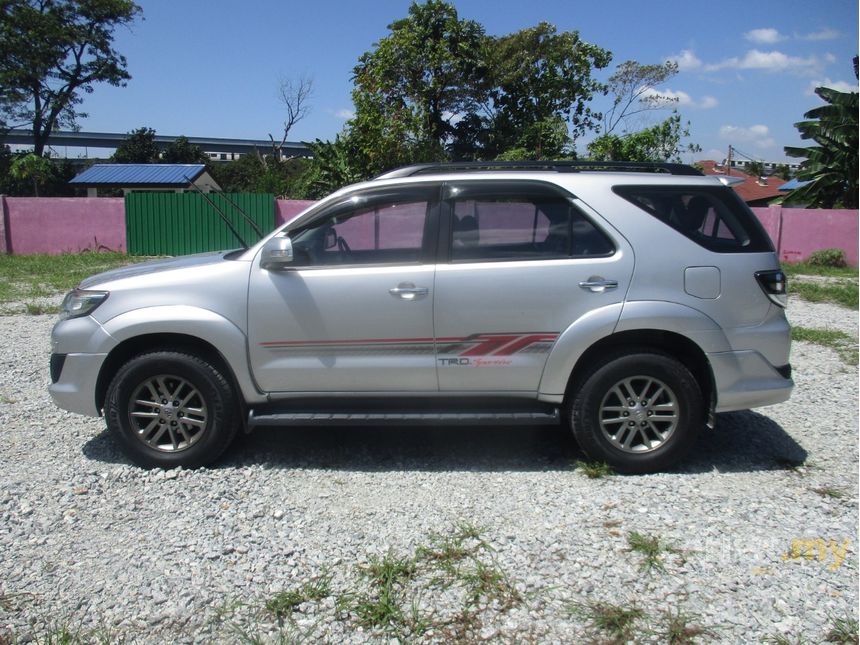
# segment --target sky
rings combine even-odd
[[[79,123],[83,131],[124,132],[146,126],[160,134],[261,139],[281,135],[284,116],[277,94],[280,79],[312,78],[311,114],[290,131],[291,142],[335,138],[353,112],[351,72],[359,57],[388,33],[387,25],[408,14],[409,0],[312,0],[138,0],[143,18],[115,33],[115,48],[127,58],[131,78],[126,87],[97,86],[80,107],[89,115]],[[751,159],[784,161],[783,145],[804,145],[793,126],[810,109],[822,103],[812,90],[819,85],[857,91],[851,58],[858,52],[858,3],[854,0],[781,1],[761,0],[683,1],[579,0],[453,0],[460,17],[480,22],[488,34],[503,35],[547,20],[561,31],[578,31],[581,39],[613,52],[613,63],[596,76],[605,81],[617,63],[632,59],[644,64],[676,60],[680,72],[656,91],[679,98],[675,106],[691,125],[691,139],[703,150],[689,159],[725,159],[729,144]],[[610,99],[601,96],[591,105],[599,111],[608,105]],[[652,124],[670,115],[665,110],[648,116]]]

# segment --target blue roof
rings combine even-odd
[[[91,186],[112,186],[129,187],[133,186],[186,187],[200,176],[205,169],[205,164],[96,164],[73,178],[69,183],[73,184]]]
[[[797,189],[811,182],[809,181],[801,181],[797,179],[793,179],[783,184],[778,187],[778,191],[789,191]]]

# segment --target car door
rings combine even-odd
[[[254,377],[263,391],[300,393],[420,391],[437,391],[433,336],[433,300],[434,260],[438,212],[438,184],[369,190],[346,196],[310,220],[288,230],[295,259],[288,270],[271,271],[261,268],[258,257],[251,273],[248,302],[249,352]]]
[[[434,318],[437,340],[437,359],[440,390],[491,392],[536,392],[548,354],[558,336],[575,321],[592,310],[623,301],[633,268],[633,253],[620,235],[609,236],[571,195],[550,184],[532,181],[480,182],[461,181],[444,185],[440,244],[447,261],[437,265]]]

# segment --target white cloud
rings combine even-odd
[[[733,57],[718,63],[705,66],[705,71],[717,71],[723,69],[756,70],[771,72],[782,72],[787,71],[805,74],[817,73],[821,67],[821,62],[816,56],[805,58],[789,56],[779,51],[764,52],[756,49],[748,51],[742,58]]]
[[[679,71],[689,71],[697,69],[702,66],[702,61],[690,50],[682,50],[679,54],[668,57],[667,60],[670,61],[675,62],[678,66]]]
[[[718,100],[714,97],[707,95],[700,100],[698,107],[701,109],[712,109],[718,106]]]
[[[749,31],[744,34],[745,39],[756,44],[773,44],[785,39],[785,36],[781,35],[775,28],[760,28]]]
[[[353,119],[355,116],[355,112],[352,110],[343,108],[334,112],[335,116],[342,119],[347,120]]]
[[[803,39],[811,41],[820,41],[833,40],[838,38],[842,35],[840,32],[834,29],[827,28],[823,28],[819,30],[799,37]]]
[[[762,125],[754,125],[749,127],[745,127],[730,125],[725,125],[720,128],[719,134],[721,138],[728,141],[733,144],[748,144],[761,149],[770,148],[774,147],[776,142],[770,135],[768,126]]]
[[[670,89],[662,89],[648,88],[643,91],[642,97],[645,99],[654,99],[655,104],[667,106],[675,105],[700,109],[712,109],[718,105],[717,99],[711,96],[705,96],[700,100],[696,100],[686,92],[682,91],[674,91]],[[667,99],[660,102],[660,98]]]
[[[811,81],[807,87],[805,94],[809,96],[814,95],[814,90],[818,87],[826,87],[834,89],[841,92],[858,92],[858,82],[834,81],[829,78],[825,78],[824,80]]]

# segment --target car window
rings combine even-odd
[[[317,266],[410,263],[421,262],[423,242],[431,200],[425,191],[421,195],[411,191],[402,195],[393,194],[373,195],[349,199],[306,227],[291,233],[296,263],[302,266]]]
[[[773,251],[772,243],[756,217],[731,189],[716,187],[666,187],[644,186],[616,186],[613,191],[706,249],[718,252],[760,252]]]
[[[485,186],[453,187],[448,191],[452,214],[450,245],[452,262],[582,257],[608,255],[615,251],[610,240],[573,205],[569,198],[550,190],[533,187],[495,189]]]

